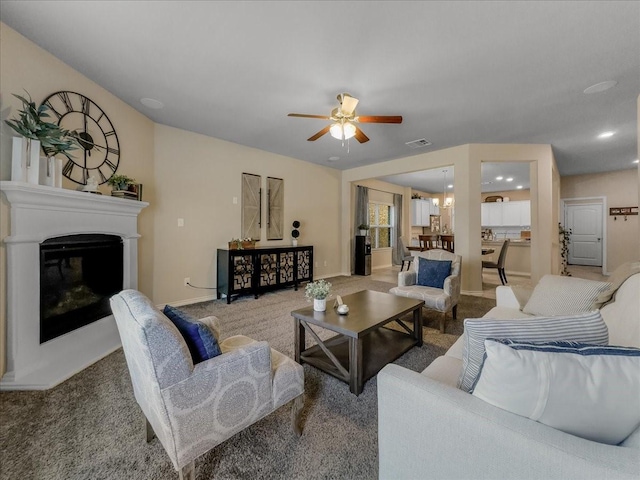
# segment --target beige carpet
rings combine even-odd
[[[0,479],[173,479],[178,477],[157,438],[149,445],[144,441],[143,418],[135,402],[123,353],[119,350],[53,389],[43,392],[0,392]],[[303,435],[299,439],[292,434],[288,409],[281,409],[230,439],[196,461],[197,479],[376,479],[378,472],[377,449],[377,402],[375,377],[367,382],[360,396],[351,395],[346,384],[305,364],[305,383],[306,401],[303,413]],[[267,341],[275,348],[289,356],[293,356],[293,324],[290,311],[307,305],[303,290],[287,289],[263,295],[257,301],[250,296],[240,298],[229,305],[223,300],[203,303],[182,308],[195,316],[216,315],[222,320],[222,337],[240,334]],[[495,304],[492,300],[464,295],[458,309],[458,321],[448,322],[446,335],[438,332],[438,316],[425,311],[424,346],[411,350],[394,362],[419,372],[450,346],[462,331],[462,319],[481,316]],[[385,292],[394,285],[360,277],[337,277],[329,280],[334,284],[334,294],[345,295],[365,288]]]

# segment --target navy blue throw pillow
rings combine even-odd
[[[443,289],[444,281],[450,274],[451,270],[451,261],[433,260],[419,257],[417,280],[418,285]]]
[[[219,355],[222,353],[217,340],[212,331],[204,323],[200,322],[184,312],[167,304],[163,309],[163,313],[171,320],[181,333],[187,345],[192,357],[194,364],[204,361]]]

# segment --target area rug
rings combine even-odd
[[[177,475],[157,438],[147,445],[144,439],[144,420],[134,398],[129,375],[122,350],[118,350],[55,388],[42,392],[0,392],[0,479],[176,479]],[[376,479],[378,475],[377,444],[377,411],[376,378],[369,379],[359,397],[351,394],[346,384],[305,364],[305,404],[302,416],[303,434],[299,439],[292,432],[288,407],[283,408],[243,431],[196,460],[196,479]],[[252,296],[240,297],[227,306],[225,299],[180,307],[195,317],[214,315],[221,319],[222,337],[241,334],[269,342],[272,347],[293,358],[293,322],[290,312],[308,305],[302,288],[297,291],[290,289],[264,294],[255,300]],[[425,310],[424,346],[412,349],[393,363],[419,372],[448,349],[462,332],[462,319],[483,316],[494,304],[494,300],[463,295],[458,308],[458,321],[447,320],[447,333],[439,334],[439,315]],[[330,278],[334,294],[344,295],[365,289],[387,292],[394,285],[356,276]]]

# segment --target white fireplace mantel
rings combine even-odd
[[[123,239],[123,288],[137,288],[138,268],[137,253],[138,245],[137,216],[149,203],[78,191],[18,182],[1,181],[0,188],[10,205],[10,236],[3,239],[6,246],[7,266],[7,372],[0,382],[0,390],[33,389],[46,389],[55,386],[120,347],[120,339],[113,317],[109,316],[40,345],[40,243],[47,239],[67,235],[91,233],[118,235]]]

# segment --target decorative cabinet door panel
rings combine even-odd
[[[277,273],[278,269],[277,260],[277,253],[270,253],[268,254],[261,254],[259,257],[260,279],[260,286],[276,285],[277,281]]]
[[[313,266],[313,249],[307,249],[305,250],[301,250],[296,252],[297,256],[297,276],[298,280],[310,280],[310,282],[312,278]]]
[[[233,282],[233,290],[242,290],[251,289],[253,286],[253,271],[254,267],[253,262],[253,257],[250,255],[244,255],[240,256],[232,256],[233,267],[232,274]]]
[[[284,238],[283,234],[284,230],[283,222],[284,216],[284,183],[282,179],[270,177],[267,177],[267,194],[268,198],[267,225],[267,240],[280,240]]]
[[[279,283],[285,283],[294,281],[294,252],[284,252],[279,254]]]
[[[261,240],[261,210],[262,206],[261,197],[261,177],[257,175],[242,173],[242,232],[241,234],[242,238],[250,238],[254,240]]]

